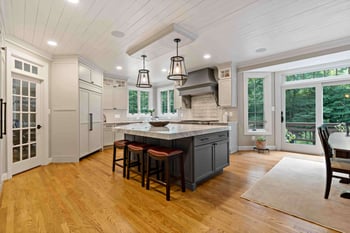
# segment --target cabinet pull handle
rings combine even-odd
[[[0,139],[3,138],[3,135],[6,135],[6,111],[7,113],[6,108],[6,102],[3,101],[3,99],[0,99]]]
[[[2,130],[3,122],[3,116],[2,118],[3,114],[3,99],[0,99],[0,139],[4,138],[3,137],[3,128]]]
[[[89,113],[89,131],[92,131],[93,129],[93,113]]]
[[[210,138],[204,138],[200,139],[200,141],[205,141],[209,139]]]

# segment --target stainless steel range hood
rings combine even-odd
[[[191,72],[188,73],[189,76],[186,82],[181,86],[177,88],[179,91],[180,96],[185,97],[192,96],[203,95],[211,93],[217,104],[218,104],[218,86],[214,73],[214,69],[210,68],[205,68],[203,69]]]

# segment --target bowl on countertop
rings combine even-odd
[[[154,127],[163,127],[167,125],[168,123],[169,125],[169,121],[150,121],[149,124]]]

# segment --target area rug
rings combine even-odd
[[[341,192],[345,190],[350,190],[350,184],[340,184],[338,179],[333,179],[329,199],[323,199],[325,184],[325,167],[324,163],[288,157],[284,157],[281,161],[270,170],[266,175],[240,197],[280,211],[335,230],[348,233],[350,232],[350,199],[345,199],[340,197]]]

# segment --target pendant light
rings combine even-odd
[[[184,61],[184,57],[180,56],[178,56],[178,44],[181,40],[178,38],[177,38],[173,40],[176,44],[176,56],[171,57],[171,62],[168,76],[166,77],[170,80],[177,81],[184,81],[187,79],[188,75],[186,71],[185,63]]]
[[[145,59],[147,56],[145,55],[140,56],[143,58],[143,68],[139,70],[136,86],[136,87],[143,88],[150,88],[153,86],[150,84],[149,71],[150,70],[145,69]]]

